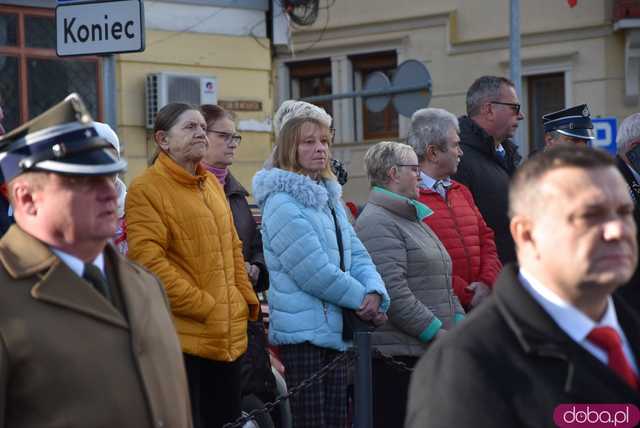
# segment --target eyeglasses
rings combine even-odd
[[[511,103],[496,101],[490,101],[491,104],[503,105],[511,107],[515,114],[517,115],[519,114],[521,109],[521,105],[516,103]]]
[[[242,139],[241,135],[237,134],[220,131],[212,129],[208,129],[206,133],[214,133],[218,135],[219,137],[223,138],[224,142],[228,145],[232,142],[236,145],[239,146],[241,143]]]
[[[396,166],[401,167],[405,167],[410,168],[412,172],[418,176],[420,175],[420,169],[419,165],[411,164],[396,164]]]

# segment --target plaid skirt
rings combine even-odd
[[[348,401],[347,394],[348,372],[349,366],[347,361],[343,361],[323,378],[290,398],[293,420],[293,428],[345,428],[347,423],[347,413]],[[314,374],[341,354],[340,351],[319,347],[306,342],[301,344],[285,345],[279,345],[280,356],[285,367],[285,376],[288,388],[291,389]]]

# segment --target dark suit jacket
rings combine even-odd
[[[514,173],[521,159],[514,144],[507,140],[502,143],[505,153],[504,159],[496,153],[494,140],[483,129],[467,116],[459,117],[461,147],[464,153],[459,163],[457,172],[452,178],[467,186],[473,195],[474,200],[486,223],[495,232],[495,241],[500,261],[504,264],[516,261],[515,246],[509,229],[508,206],[508,195],[510,178]]]
[[[634,201],[635,208],[634,211],[634,217],[637,228],[636,238],[640,244],[640,183],[637,183],[633,175],[625,163],[620,157],[616,157],[616,163],[619,170],[623,176],[629,187],[629,191]],[[617,290],[617,294],[621,297],[640,314],[640,263],[629,282],[624,286]]]
[[[569,337],[523,287],[518,279],[516,265],[507,265],[498,279],[493,296],[469,316],[462,324],[435,343],[418,364],[412,377],[406,424],[406,428],[443,428],[448,427],[471,428],[554,427],[553,414],[555,407],[564,403],[630,403],[640,406],[640,395],[605,365]],[[614,296],[618,319],[631,344],[636,360],[640,362],[640,318],[622,301]]]
[[[47,247],[14,224],[0,241],[0,427],[40,428],[57,427],[180,428],[192,426],[187,384],[181,350],[170,315],[162,286],[156,278],[124,258],[111,245],[105,249],[105,261],[120,292],[126,313],[126,317],[55,256]]]

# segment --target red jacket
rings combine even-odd
[[[493,230],[486,224],[474,201],[471,193],[467,187],[456,181],[452,180],[452,186],[448,189],[446,202],[437,192],[430,189],[420,188],[419,201],[425,204],[434,211],[433,215],[427,217],[424,221],[437,235],[448,251],[453,263],[453,289],[464,307],[468,308],[474,293],[464,289],[472,282],[480,281],[492,287],[502,267],[501,263],[498,259]]]

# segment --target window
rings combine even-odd
[[[328,59],[289,64],[289,71],[291,82],[291,93],[293,99],[300,99],[313,96],[332,94],[332,87],[331,64],[329,59]],[[329,101],[313,103],[323,108],[331,115],[333,115],[332,102]]]
[[[542,115],[560,110],[565,108],[565,77],[564,73],[553,73],[555,74],[536,75],[527,77],[528,103],[528,112],[529,142],[530,152],[541,150],[544,146],[544,129],[542,123]]]
[[[56,34],[54,13],[53,9],[43,9],[2,6],[0,10],[0,96],[2,100],[5,117],[3,124],[6,129],[10,130],[43,112],[72,92],[79,93],[93,117],[99,120],[102,116],[101,101],[100,60],[93,56],[85,56],[69,58],[60,58],[55,54]]]
[[[372,112],[367,109],[360,98],[357,104],[361,113],[361,130],[357,133],[365,140],[373,139],[398,138],[398,114],[390,101],[388,105],[382,112]],[[391,81],[397,67],[397,57],[395,51],[379,53],[353,56],[349,57],[352,63],[354,78],[354,87],[357,91],[361,91],[369,75],[374,72],[380,71],[386,74]]]

